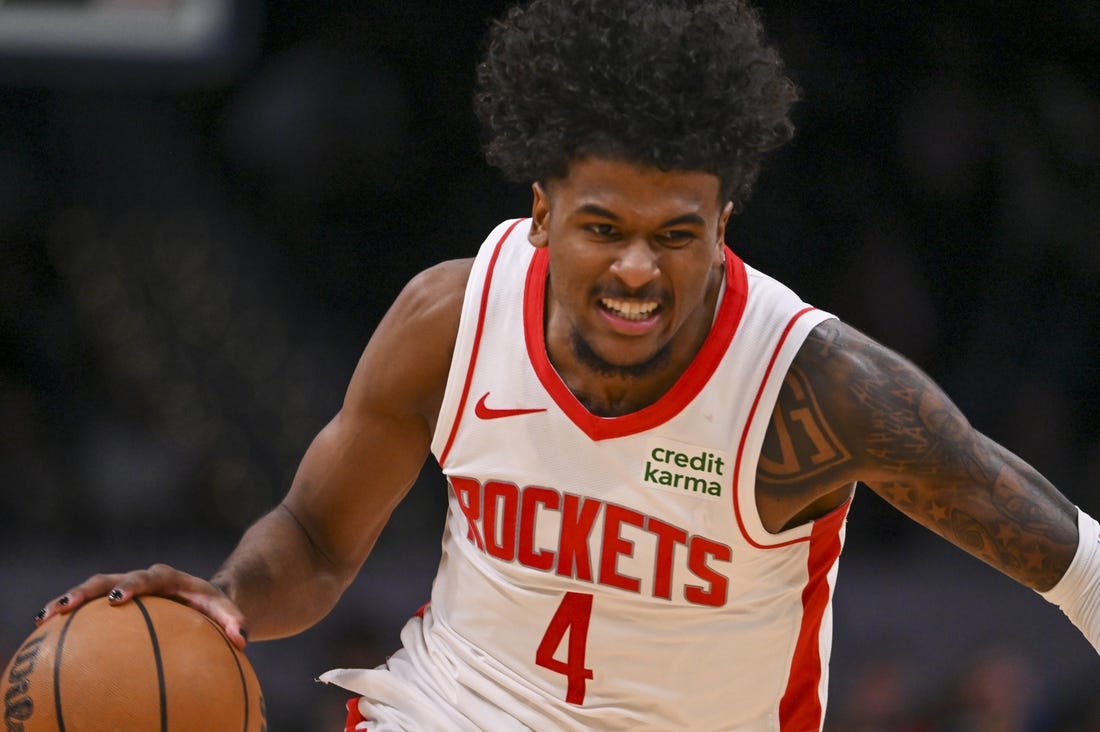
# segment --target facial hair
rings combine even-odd
[[[622,365],[610,363],[598,355],[575,327],[570,331],[571,345],[574,354],[581,364],[602,376],[625,379],[639,379],[651,375],[668,364],[670,360],[670,349],[668,344],[664,345],[651,357],[645,361],[639,363]]]

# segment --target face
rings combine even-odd
[[[643,375],[648,366],[681,365],[695,354],[709,329],[722,271],[722,243],[732,204],[721,202],[719,179],[710,173],[661,170],[613,160],[586,158],[573,162],[566,177],[535,185],[530,241],[536,247],[549,247],[550,264],[547,303],[547,347],[556,366],[565,358],[592,371],[607,370],[620,376]]]

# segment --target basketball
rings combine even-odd
[[[90,601],[68,614],[55,616],[31,633],[5,668],[0,684],[4,699],[4,728],[9,732],[261,732],[266,730],[266,711],[260,686],[252,665],[210,618],[178,602],[146,595],[116,607],[101,599]]]

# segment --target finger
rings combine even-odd
[[[46,604],[35,616],[35,623],[41,624],[58,614],[72,612],[86,602],[99,597],[106,597],[111,604],[121,604],[138,594],[157,594],[172,596],[175,583],[174,576],[182,574],[166,565],[154,565],[148,569],[132,571],[127,573],[100,574],[94,575],[59,597]]]
[[[35,623],[40,625],[56,615],[71,612],[87,601],[99,597],[107,595],[123,575],[119,574],[98,574],[89,578],[80,584],[72,588],[62,595],[46,603],[43,607],[34,617]]]
[[[175,569],[167,564],[155,564],[145,569],[124,573],[95,575],[46,604],[33,618],[38,626],[57,614],[70,612],[89,600],[104,596],[113,605],[124,604],[137,595],[157,595],[175,599],[205,614],[221,626],[231,641],[243,651],[248,639],[245,616],[225,593],[207,581]]]
[[[227,597],[219,592],[217,595],[203,594],[199,596],[182,598],[191,606],[204,613],[222,628],[228,637],[239,649],[244,650],[248,640],[248,634],[245,617],[238,607]]]
[[[246,619],[243,613],[222,589],[205,580],[189,576],[186,581],[180,588],[176,597],[188,605],[204,613],[222,627],[228,637],[242,651],[248,643],[248,635]]]
[[[176,597],[180,593],[188,575],[165,564],[155,564],[145,569],[136,570],[120,575],[114,575],[115,580],[106,595],[109,602],[113,604],[125,603],[135,596],[142,595],[157,595],[167,597]]]
[[[231,605],[231,609],[223,609],[220,605],[211,609],[206,613],[221,626],[230,640],[239,650],[244,650],[248,641],[248,632],[245,626],[243,615],[236,609],[235,605]]]
[[[233,643],[243,650],[247,642],[248,635],[243,614],[227,595],[207,580],[182,572],[164,564],[155,564],[145,570],[139,570],[123,576],[108,595],[108,600],[113,603],[123,603],[135,595],[152,594],[173,598],[205,614],[221,626]]]

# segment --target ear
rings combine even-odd
[[[536,181],[532,186],[533,198],[530,230],[527,238],[533,247],[540,248],[547,246],[549,241],[549,235],[548,231],[550,210],[550,199],[542,184]]]
[[[715,255],[717,264],[721,264],[724,260],[724,247],[726,226],[733,212],[733,202],[727,202],[721,214],[717,228],[716,249]]]

